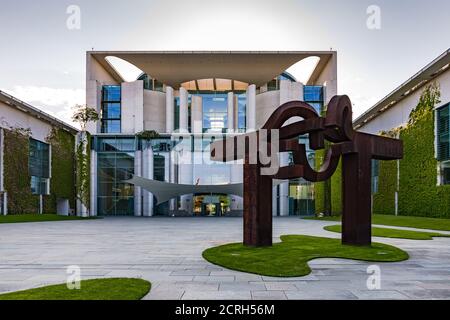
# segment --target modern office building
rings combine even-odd
[[[283,103],[294,100],[304,100],[321,112],[323,107],[337,92],[337,52],[110,52],[87,52],[86,87],[86,103],[96,108],[101,115],[101,121],[90,124],[88,129],[92,137],[91,166],[91,192],[90,215],[132,215],[141,216],[164,215],[233,215],[241,213],[243,208],[243,199],[233,194],[216,193],[214,188],[207,192],[180,195],[165,203],[157,205],[151,193],[127,182],[133,175],[174,184],[191,185],[217,185],[242,183],[242,165],[238,163],[212,163],[209,159],[209,144],[215,140],[252,131],[262,127],[270,115]],[[273,189],[273,215],[304,215],[314,213],[314,186],[302,180],[284,182]],[[298,62],[315,56],[318,61],[308,81],[301,83],[285,71]],[[111,61],[111,57],[124,60],[143,72],[135,81],[126,81]],[[289,164],[289,154],[282,155],[281,163]],[[153,134],[153,139],[145,139],[149,132]]]
[[[67,215],[75,210],[75,181],[74,177],[75,167],[75,140],[79,130],[0,90],[0,214],[47,213],[56,213]]]

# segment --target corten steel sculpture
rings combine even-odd
[[[328,105],[326,117],[320,117],[312,107],[305,102],[295,101],[284,104],[273,113],[262,129],[267,129],[267,146],[271,145],[270,129],[279,129],[279,152],[292,152],[294,164],[280,168],[275,175],[262,175],[261,170],[267,166],[261,164],[259,152],[255,163],[248,160],[255,154],[249,154],[249,141],[260,135],[260,131],[212,143],[211,156],[213,160],[226,162],[240,159],[244,159],[244,245],[259,247],[272,245],[272,179],[284,180],[302,178],[312,182],[326,181],[333,175],[342,156],[342,192],[343,206],[342,229],[342,243],[352,245],[371,245],[371,179],[372,159],[383,160],[394,160],[403,158],[403,141],[354,131],[352,124],[352,111],[350,99],[346,96],[335,96]],[[326,140],[333,143],[327,153],[320,171],[315,171],[308,163],[305,145],[299,143],[299,136],[309,134],[310,149],[315,150],[324,149]],[[305,119],[282,127],[289,120],[295,116]]]

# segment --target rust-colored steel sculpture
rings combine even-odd
[[[353,245],[371,245],[371,179],[372,159],[385,160],[401,159],[403,155],[403,143],[399,140],[357,132],[353,130],[351,100],[346,96],[335,96],[328,105],[326,117],[320,117],[312,107],[305,102],[295,101],[284,104],[275,111],[262,128],[267,130],[267,150],[271,150],[271,129],[279,129],[279,152],[293,152],[293,165],[281,167],[275,175],[262,175],[261,170],[268,166],[262,164],[259,153],[253,155],[249,150],[249,141],[259,141],[260,131],[254,132],[213,143],[211,150],[212,160],[227,162],[244,158],[244,245],[259,247],[272,245],[272,179],[287,180],[301,177],[312,182],[326,181],[333,175],[342,156],[342,190],[343,194],[342,243]],[[298,137],[305,134],[309,134],[309,143],[312,150],[324,149],[326,140],[333,143],[327,153],[321,169],[316,172],[308,163],[305,145],[299,144]],[[282,127],[292,117],[300,117],[304,120]],[[250,157],[256,157],[257,161],[250,161]]]

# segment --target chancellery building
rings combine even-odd
[[[294,100],[303,100],[310,104],[320,113],[329,100],[337,93],[337,53],[332,51],[322,52],[103,52],[93,51],[87,53],[86,86],[86,104],[96,108],[102,119],[88,127],[92,143],[90,176],[91,190],[89,214],[102,216],[119,215],[150,216],[164,215],[175,216],[230,216],[242,214],[243,200],[239,192],[226,192],[216,186],[243,184],[242,163],[214,163],[209,160],[211,142],[259,129],[264,125],[270,115],[283,103]],[[314,214],[314,185],[301,179],[283,182],[273,187],[273,216],[303,215]],[[128,181],[134,176],[164,182],[175,190],[178,185],[184,185],[187,194],[179,194],[164,203],[158,203],[151,192]],[[314,59],[313,67],[306,81],[299,81],[287,71],[290,67],[309,59]],[[140,70],[139,77],[127,82],[112,62],[119,59]],[[289,154],[279,156],[282,164],[289,165]],[[314,161],[313,151],[309,157]]]

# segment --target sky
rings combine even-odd
[[[300,50],[336,50],[338,54],[338,94],[348,94],[354,103],[354,118],[361,114],[450,47],[450,1],[446,0],[276,0],[177,0],[78,0],[38,0],[0,0],[0,89],[9,93],[69,123],[73,105],[85,103],[85,52],[89,50],[246,50],[271,51]],[[79,28],[73,28],[73,11],[67,9],[74,5],[80,9]],[[304,79],[303,68],[296,68],[294,76]],[[367,9],[375,5],[379,10],[379,14]]]

